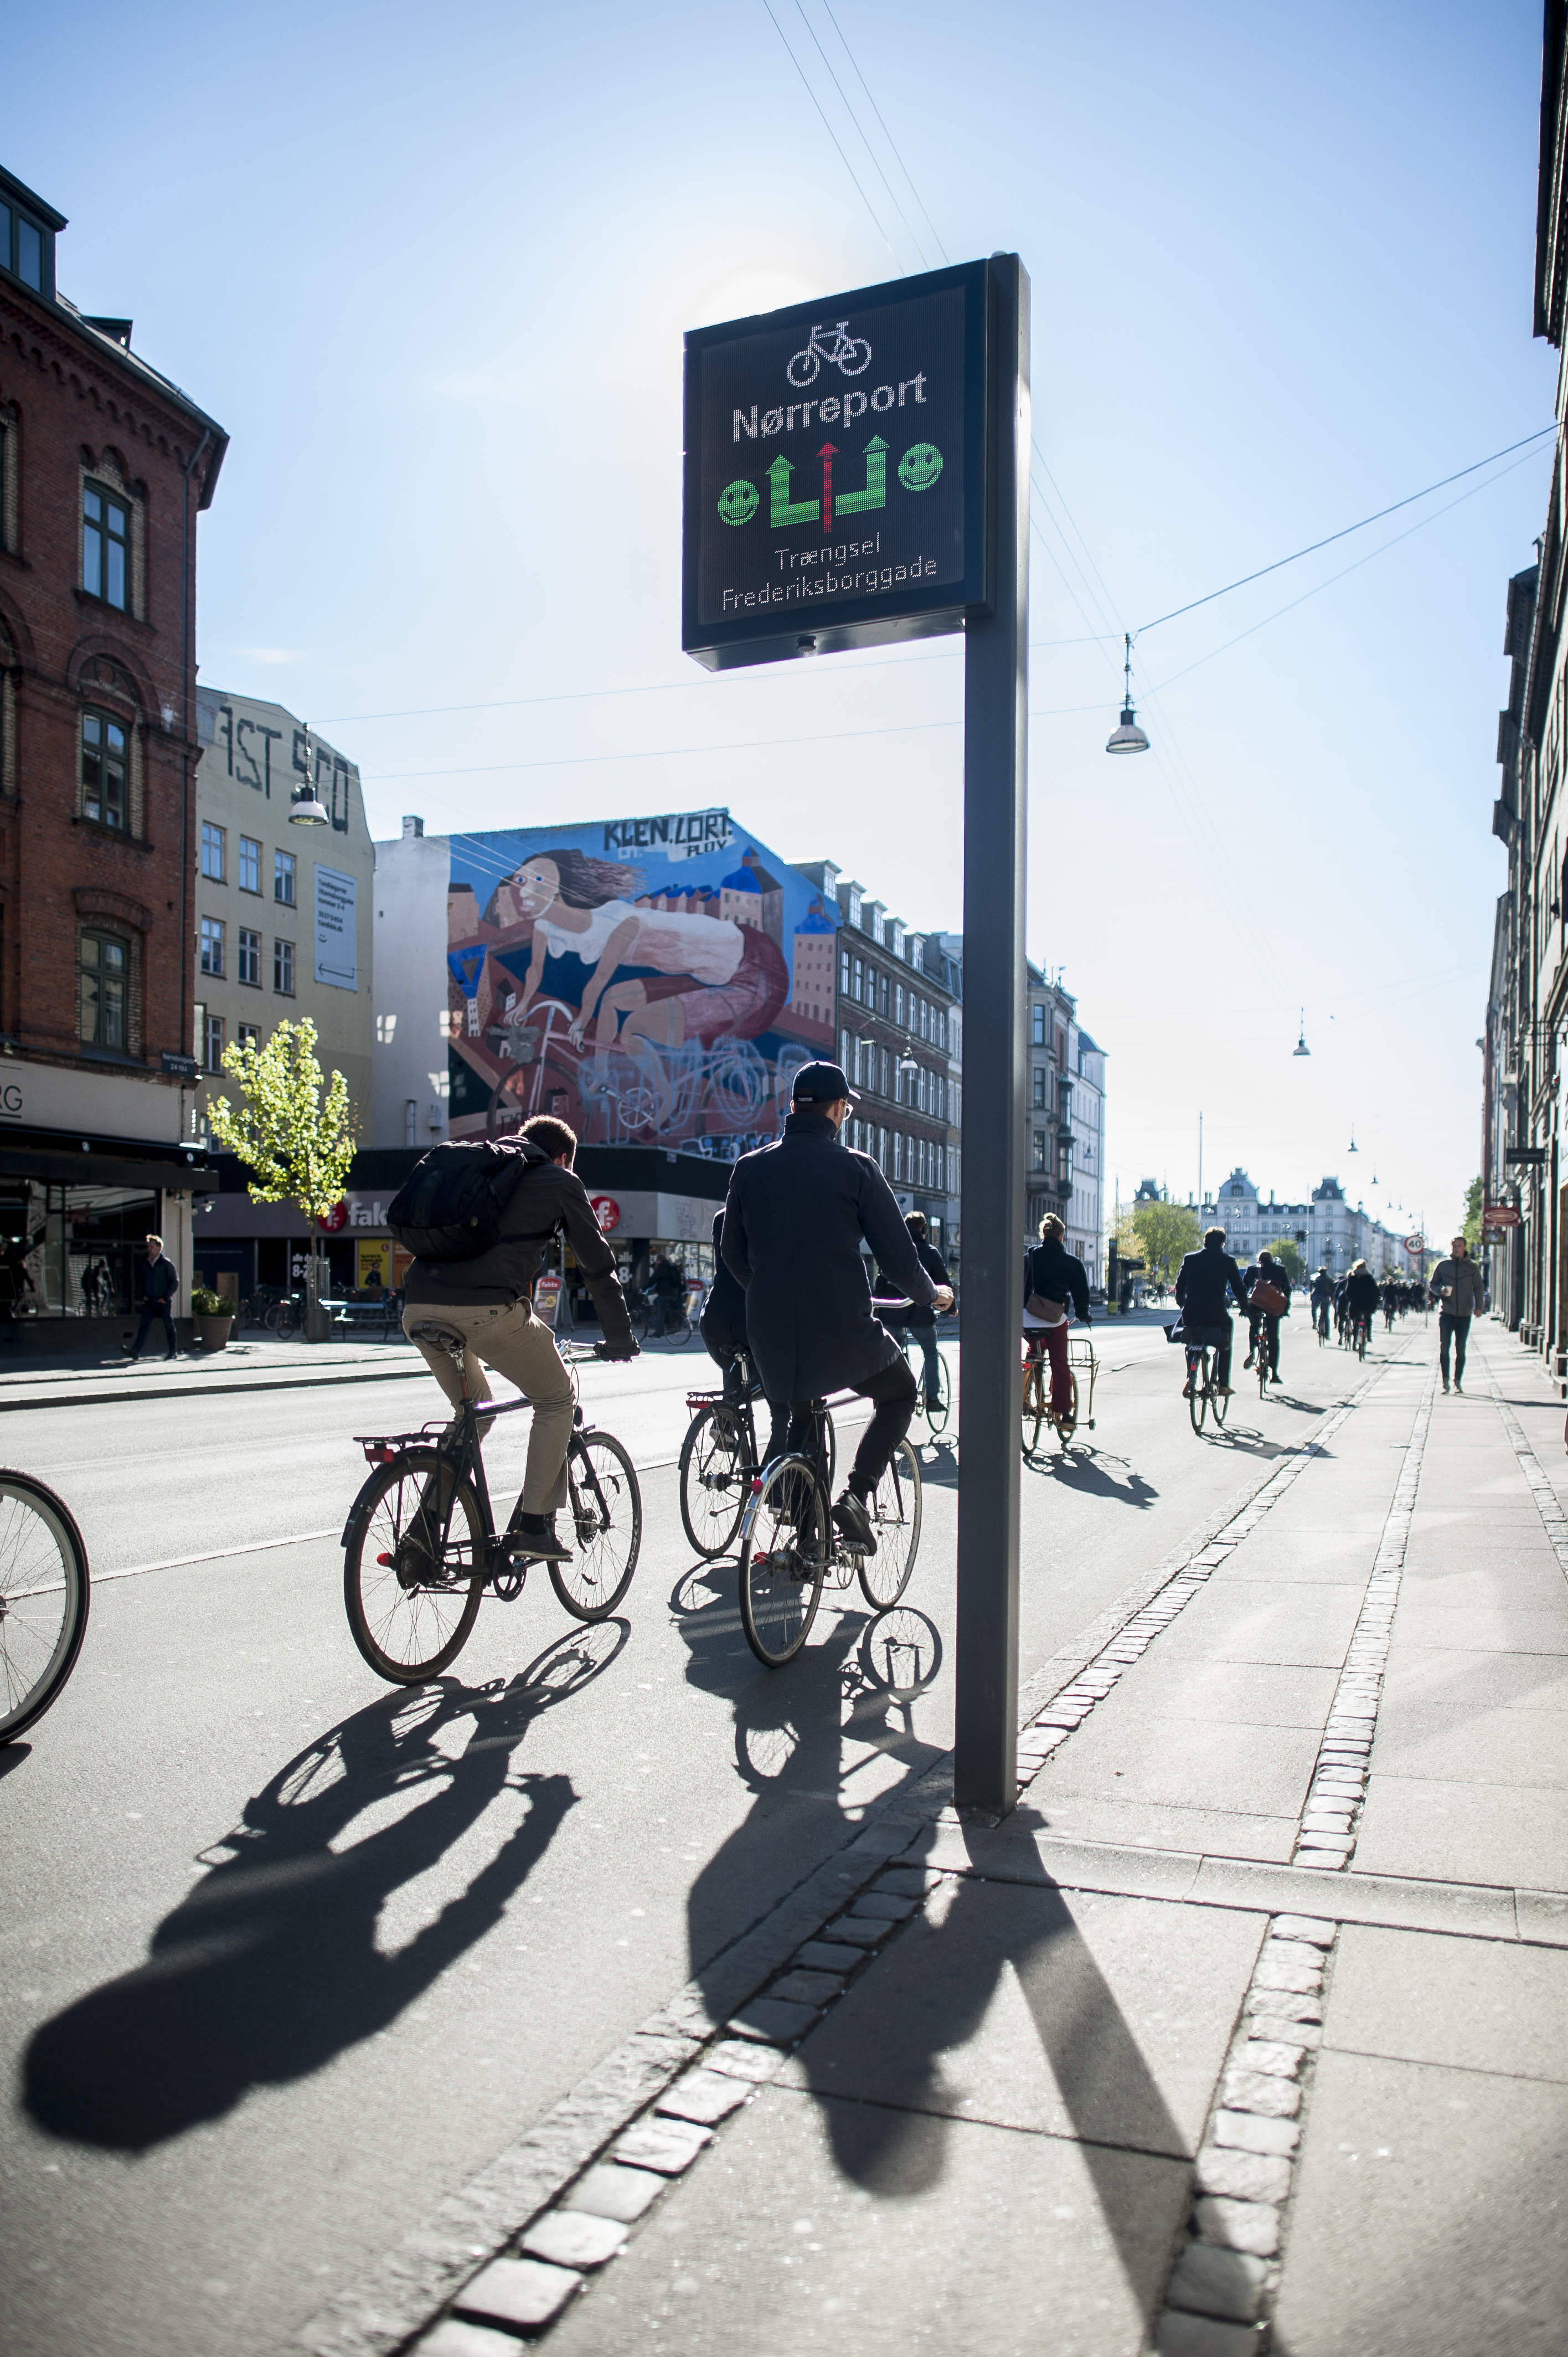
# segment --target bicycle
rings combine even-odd
[[[866,1502],[876,1542],[874,1555],[843,1537],[831,1520],[825,1444],[832,1419],[825,1400],[813,1401],[814,1437],[808,1451],[785,1453],[752,1478],[741,1523],[740,1598],[743,1628],[753,1654],[768,1667],[782,1666],[800,1651],[811,1628],[830,1572],[835,1590],[847,1588],[854,1577],[874,1611],[886,1611],[899,1600],[912,1576],[921,1525],[922,1491],[918,1458],[907,1437],[899,1442],[881,1480]]]
[[[510,1528],[497,1534],[480,1446],[483,1420],[528,1407],[528,1400],[475,1403],[461,1378],[467,1341],[456,1329],[430,1321],[416,1330],[426,1342],[449,1352],[459,1371],[463,1397],[449,1425],[428,1424],[416,1433],[355,1437],[373,1469],[351,1506],[343,1532],[345,1600],[350,1632],[366,1663],[392,1683],[416,1685],[448,1667],[471,1634],[486,1587],[505,1602],[522,1593],[530,1558],[520,1534]],[[566,1460],[568,1507],[579,1554],[565,1563],[548,1562],[550,1580],[564,1608],[581,1622],[602,1621],[624,1598],[638,1565],[642,1526],[640,1490],[629,1455],[614,1435],[584,1425],[577,1405]],[[602,1345],[561,1354],[569,1367],[603,1356]]]
[[[639,1340],[665,1340],[675,1349],[684,1348],[693,1337],[693,1321],[682,1301],[678,1307],[671,1301],[669,1307],[657,1296],[628,1285],[623,1290],[629,1318]]]
[[[1359,1361],[1365,1360],[1369,1332],[1369,1318],[1364,1315],[1358,1315],[1354,1321],[1354,1345]]]
[[[274,1333],[281,1340],[287,1340],[304,1323],[305,1303],[302,1292],[282,1296],[263,1313],[261,1322],[264,1329]]]
[[[1202,1435],[1206,1415],[1211,1415],[1217,1429],[1223,1427],[1229,1406],[1229,1396],[1219,1387],[1215,1377],[1219,1345],[1206,1341],[1196,1349],[1196,1365],[1190,1355],[1187,1396],[1190,1420],[1195,1435]]]
[[[816,380],[822,361],[837,366],[845,376],[857,376],[869,366],[873,350],[867,339],[850,337],[847,333],[847,318],[836,322],[831,345],[820,340],[823,332],[820,324],[812,324],[807,347],[792,356],[787,365],[787,377],[791,386],[800,391]]]
[[[61,1499],[47,1485],[26,1473],[0,1468],[0,1746],[14,1740],[50,1707],[74,1669],[85,1633],[90,1609],[89,1564],[79,1526]]]
[[[1064,1415],[1054,1415],[1049,1405],[1049,1363],[1042,1333],[1036,1328],[1025,1331],[1026,1354],[1023,1361],[1022,1449],[1026,1461],[1034,1463],[1042,1426],[1050,1421],[1065,1454],[1081,1421],[1092,1431],[1095,1422],[1091,1410],[1098,1360],[1089,1333],[1069,1336],[1069,1410]],[[1083,1397],[1080,1377],[1087,1376],[1087,1402]]]
[[[950,1366],[946,1355],[939,1347],[936,1352],[939,1374],[939,1394],[934,1402],[928,1396],[923,1365],[919,1377],[916,1413],[924,1415],[930,1437],[934,1440],[944,1429],[950,1418],[951,1407],[951,1385]],[[909,1328],[890,1318],[884,1320],[908,1362],[913,1365]],[[893,1305],[873,1299],[873,1309],[886,1309]]]
[[[1314,1320],[1320,1348],[1326,1346],[1329,1339],[1329,1308],[1326,1302],[1319,1308]]]
[[[739,1354],[740,1394],[693,1392],[685,1402],[693,1414],[679,1459],[680,1507],[685,1534],[698,1555],[711,1560],[726,1554],[737,1534],[755,1476],[762,1469],[752,1403],[758,1392],[747,1356]],[[836,1464],[836,1439],[831,1416],[825,1433],[826,1477],[831,1488]]]

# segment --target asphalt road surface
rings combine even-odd
[[[587,1631],[570,1621],[538,1573],[515,1605],[487,1600],[468,1647],[439,1685],[391,1694],[362,1663],[346,1630],[337,1532],[365,1470],[353,1434],[410,1428],[439,1406],[430,1380],[37,1411],[11,1419],[5,1453],[57,1485],[82,1521],[97,1581],[81,1663],[54,1712],[0,1758],[0,2034],[10,2068],[0,2301],[9,2357],[240,2357],[285,2348],[302,2325],[838,1846],[878,1796],[925,1770],[950,1743],[956,1456],[950,1444],[925,1449],[925,1536],[907,1601],[928,1617],[946,1654],[929,1690],[900,1706],[867,1675],[859,1591],[825,1601],[807,1652],[781,1674],[761,1671],[744,1644],[731,1566],[695,1566],[681,1533],[673,1458],[705,1361],[694,1351],[586,1372],[585,1414],[624,1437],[644,1470],[645,1546],[623,1616]],[[1178,1394],[1180,1361],[1156,1326],[1100,1327],[1096,1428],[1078,1453],[1026,1469],[1021,1668],[1036,1670],[1314,1425],[1361,1371],[1294,1318],[1285,1333],[1286,1396],[1265,1406],[1241,1387],[1224,1438],[1195,1441]],[[488,1459],[498,1495],[521,1454],[512,1431]]]

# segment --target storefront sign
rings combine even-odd
[[[346,1201],[341,1201],[317,1222],[318,1228],[324,1232],[335,1233],[340,1232],[349,1222],[349,1208]]]
[[[690,332],[686,339],[682,646],[711,669],[951,630],[986,604],[985,264],[966,264]]]
[[[0,1127],[28,1125],[159,1144],[178,1144],[181,1131],[181,1092],[151,1076],[146,1081],[129,1074],[31,1063],[7,1058],[0,1061]]]
[[[604,1194],[596,1194],[590,1197],[590,1204],[601,1232],[607,1235],[615,1232],[622,1222],[620,1206],[614,1197]]]
[[[1520,1225],[1521,1213],[1517,1207],[1509,1205],[1487,1205],[1483,1212],[1483,1227],[1489,1229],[1506,1229]]]
[[[357,878],[317,864],[315,870],[315,978],[317,984],[351,991],[357,991]]]
[[[533,1296],[534,1314],[545,1324],[553,1329],[557,1320],[562,1289],[562,1279],[558,1274],[546,1272],[539,1275],[535,1282]]]

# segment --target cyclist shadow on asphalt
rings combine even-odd
[[[1130,1467],[1127,1460],[1087,1446],[1045,1457],[1043,1451],[1023,1466],[1024,1475],[1049,1480],[1077,1493],[1143,1508],[1154,1506],[1161,1494],[1156,1487]],[[1120,1465],[1126,1472],[1126,1480],[1119,1480],[1110,1468]]]
[[[753,1796],[747,1814],[702,1867],[688,1893],[689,1971],[725,2010],[738,1999],[703,1976],[722,1969],[724,1950],[807,1875],[858,1835],[860,1805],[926,1773],[945,1747],[920,1738],[912,1708],[873,1682],[858,1659],[867,1630],[879,1616],[861,1608],[820,1617],[811,1641],[782,1671],[766,1671],[750,1654],[741,1626],[733,1559],[698,1566],[677,1584],[673,1604],[689,1651],[686,1675],[694,1687],[727,1699],[733,1706],[737,1773]],[[896,1758],[901,1773],[862,1790],[887,1754]]]
[[[1177,2126],[1131,2025],[1078,1925],[1085,1902],[1080,1894],[970,1876],[949,1884],[892,1941],[867,1976],[799,2049],[791,2076],[819,2099],[835,2163],[843,2179],[883,2199],[913,2199],[939,2184],[947,2170],[950,2139],[981,2119],[1074,2137],[1122,2265],[1147,2315],[1157,2299],[1168,2262],[1169,2234],[1184,2205],[1194,2138]]]
[[[136,2154],[232,2110],[253,2089],[302,2080],[391,2024],[494,1927],[579,1798],[568,1778],[514,1769],[513,1755],[536,1717],[607,1668],[629,1637],[628,1622],[608,1621],[570,1632],[515,1678],[471,1689],[452,1679],[382,1696],[315,1739],[244,1805],[242,1824],[202,1857],[208,1872],[153,1932],[147,1963],[88,1993],[38,2030],[24,2059],[24,2104],[37,2123],[53,2136]],[[509,1792],[524,1805],[487,1863],[392,1952],[378,1944],[382,1912],[403,1887],[433,1870]],[[371,1827],[354,1839],[351,1829],[367,1811]]]

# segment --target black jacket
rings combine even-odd
[[[1345,1307],[1350,1317],[1364,1316],[1369,1318],[1379,1308],[1380,1292],[1377,1277],[1369,1270],[1351,1273],[1345,1282]]]
[[[162,1307],[172,1301],[178,1290],[178,1276],[174,1264],[162,1253],[156,1260],[149,1265],[144,1253],[139,1265],[139,1297],[144,1306]]]
[[[918,1305],[906,1311],[885,1313],[886,1323],[895,1329],[905,1328],[934,1331],[936,1318],[934,1306]],[[935,1286],[951,1287],[951,1278],[940,1255],[929,1243],[917,1243],[914,1246],[918,1258]],[[901,1289],[891,1275],[878,1267],[875,1274],[875,1291],[878,1297],[899,1297]]]
[[[601,1233],[580,1177],[554,1163],[528,1138],[501,1142],[525,1164],[502,1212],[501,1239],[488,1252],[469,1260],[440,1263],[415,1258],[409,1270],[404,1291],[405,1304],[425,1308],[489,1306],[532,1296],[532,1286],[555,1233],[564,1229],[598,1311],[607,1343],[630,1348],[630,1325],[613,1256]]]
[[[1227,1318],[1227,1290],[1233,1294],[1239,1307],[1245,1308],[1245,1294],[1239,1265],[1222,1247],[1207,1245],[1185,1255],[1176,1281],[1175,1296],[1183,1311],[1183,1324],[1186,1329],[1219,1324]]]
[[[1031,1293],[1065,1304],[1070,1302],[1077,1316],[1087,1323],[1090,1319],[1087,1275],[1081,1261],[1068,1252],[1059,1238],[1045,1238],[1026,1255],[1024,1295],[1026,1305]]]
[[[860,1383],[899,1361],[898,1346],[873,1314],[861,1244],[864,1239],[897,1288],[918,1307],[930,1307],[935,1291],[885,1178],[871,1157],[843,1147],[826,1115],[792,1112],[777,1144],[741,1157],[732,1172],[722,1232],[723,1259],[746,1292],[746,1340],[768,1398],[798,1403]]]
[[[700,1321],[700,1334],[711,1355],[722,1363],[734,1351],[746,1347],[746,1294],[722,1258],[723,1213],[715,1213],[713,1224],[713,1241],[715,1255],[715,1275],[708,1292]]]

